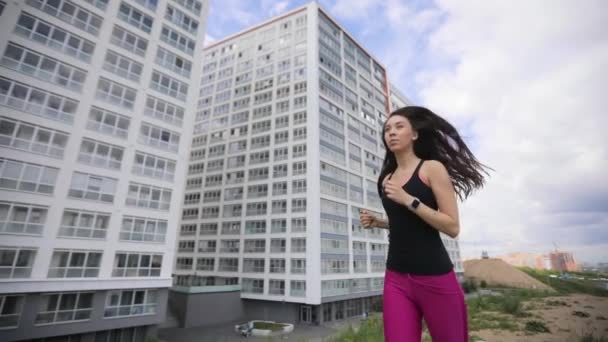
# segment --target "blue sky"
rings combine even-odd
[[[604,175],[608,166],[608,140],[606,136],[608,99],[605,93],[608,88],[608,1],[539,1],[529,2],[491,1],[319,0],[320,5],[378,59],[386,66],[390,79],[410,99],[439,113],[456,125],[481,161],[495,169],[485,187],[461,205],[461,245],[464,258],[479,257],[483,248],[493,255],[519,251],[546,253],[556,244],[560,249],[573,251],[577,260],[591,262],[608,261],[608,181]],[[301,0],[282,1],[260,0],[212,0],[207,31],[207,41],[221,38],[308,3]]]

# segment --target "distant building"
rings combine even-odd
[[[573,253],[557,251],[550,252],[549,257],[551,264],[551,269],[561,271],[577,271],[578,267],[572,254]]]
[[[530,253],[520,252],[516,252],[501,256],[496,257],[514,266],[519,267],[528,267],[538,269],[550,269],[551,267],[550,259],[545,255]]]

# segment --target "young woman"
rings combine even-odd
[[[467,314],[463,293],[453,269],[453,265],[440,237],[439,231],[455,239],[460,231],[456,194],[462,199],[468,197],[474,189],[480,188],[484,181],[485,166],[479,162],[468,148],[452,125],[431,111],[422,107],[408,106],[391,113],[384,126],[383,135],[386,154],[378,182],[378,190],[389,221],[383,220],[362,209],[360,217],[362,225],[366,228],[376,227],[389,229],[389,249],[385,277],[383,307],[384,333],[386,342],[421,341],[422,317],[426,322],[434,342],[468,342]]]

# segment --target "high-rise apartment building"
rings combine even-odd
[[[184,178],[190,143],[197,89],[191,79],[197,78],[209,4],[206,0],[37,0],[11,1],[1,0],[0,5],[0,176],[0,341],[27,340],[63,336],[65,341],[143,341],[157,323],[164,321],[173,260]]]
[[[372,298],[382,294],[388,241],[386,229],[362,229],[358,213],[363,207],[379,215],[383,214],[376,183],[385,153],[381,138],[382,125],[393,103],[403,106],[409,101],[397,92],[391,92],[385,67],[314,2],[303,7],[217,42],[205,48],[195,123],[184,197],[174,273],[176,286],[240,285],[247,312],[259,318],[309,322],[329,321],[362,314],[370,309]],[[462,274],[459,254],[449,253],[455,260]]]

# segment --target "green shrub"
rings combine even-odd
[[[534,321],[530,321],[526,322],[525,329],[526,331],[536,333],[549,333],[550,331],[546,326],[544,322],[540,321],[532,320]]]

